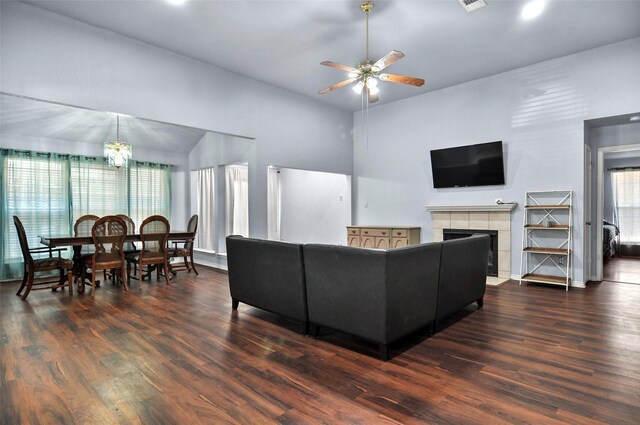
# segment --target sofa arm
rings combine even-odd
[[[442,319],[456,312],[471,303],[480,300],[485,294],[490,239],[489,235],[478,235],[471,237],[446,241],[442,242],[442,255],[438,299],[437,318]]]
[[[387,313],[385,342],[390,342],[432,323],[436,317],[436,312],[440,266],[442,243],[430,243],[387,251],[386,282],[386,305]]]

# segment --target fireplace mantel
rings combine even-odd
[[[426,208],[428,211],[441,212],[508,212],[514,209],[518,204],[491,204],[489,205],[427,205]]]

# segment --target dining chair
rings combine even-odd
[[[21,249],[24,261],[24,273],[21,285],[16,295],[20,296],[23,290],[26,286],[26,290],[21,299],[25,301],[31,290],[51,289],[55,291],[58,287],[69,286],[69,295],[73,294],[73,266],[71,261],[60,257],[60,252],[66,250],[63,248],[29,248],[25,230],[23,224],[17,216],[13,216],[14,224],[16,228]],[[35,282],[35,273],[53,270],[59,270],[60,274],[59,279],[53,280],[47,280]],[[40,258],[34,259],[32,254],[46,253],[47,251],[49,256],[45,258]],[[58,256],[54,257],[52,252],[58,252]],[[67,283],[65,286],[65,273],[66,272]],[[42,285],[50,285],[45,287]],[[56,285],[50,284],[56,283]]]
[[[127,228],[127,234],[135,234],[136,229],[133,219],[128,216],[124,214],[118,214],[115,216],[122,218],[126,222]],[[124,245],[124,250],[125,256],[132,253],[138,252],[138,249],[133,241],[126,241]]]
[[[198,215],[194,214],[190,219],[187,226],[187,232],[194,233],[192,237],[182,240],[176,240],[170,241],[174,244],[174,248],[169,248],[168,253],[169,258],[183,258],[183,264],[179,263],[173,263],[169,262],[169,269],[171,273],[175,275],[177,271],[186,270],[190,273],[192,269],[196,275],[198,275],[193,258],[193,252],[195,235],[197,230],[198,222]],[[182,243],[181,247],[177,246]]]
[[[168,272],[167,242],[170,230],[170,225],[165,217],[158,215],[154,215],[145,219],[140,227],[141,252],[127,255],[127,275],[132,279],[136,279],[136,277],[132,277],[130,272],[131,264],[137,265],[138,271],[139,288],[141,288],[141,282],[144,275],[142,272],[143,266],[150,265],[162,266],[167,285],[169,285]]]
[[[98,270],[110,270],[120,269],[122,281],[125,291],[128,291],[128,287],[125,266],[125,257],[123,249],[124,244],[127,234],[127,224],[122,218],[115,216],[104,216],[94,223],[91,234],[93,241],[95,251],[93,255],[83,261],[83,279],[84,281],[86,269],[91,267],[92,275],[91,283],[92,287],[92,295],[95,291],[96,285],[95,275]]]
[[[94,224],[100,217],[92,214],[88,214],[80,217],[75,221],[74,226],[74,236],[91,236],[92,229]],[[85,259],[90,257],[94,254],[94,249],[93,245],[83,245],[81,248],[81,252],[82,260],[81,264],[85,264]],[[77,280],[81,279],[78,275]],[[106,280],[106,274],[105,277]]]

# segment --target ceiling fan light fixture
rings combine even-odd
[[[367,88],[372,89],[377,87],[377,81],[375,78],[371,77],[369,77],[368,79],[367,77],[366,84]]]
[[[372,95],[377,95],[379,92],[380,91],[378,87],[376,86],[372,86],[374,87],[368,87],[369,94]]]
[[[362,81],[358,81],[358,83],[352,87],[353,91],[357,94],[361,94],[364,86],[365,85]]]

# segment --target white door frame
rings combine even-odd
[[[597,148],[597,194],[596,221],[595,225],[596,231],[596,251],[597,255],[596,262],[596,280],[601,281],[603,277],[603,258],[602,254],[603,234],[602,226],[604,211],[604,157],[605,153],[631,151],[640,150],[640,144],[632,144],[627,145],[604,147]]]
[[[585,262],[584,263],[583,278],[585,283],[593,279],[593,270],[592,266],[593,262],[592,249],[592,224],[593,220],[592,213],[592,181],[593,171],[592,150],[590,146],[585,144],[584,157],[584,166],[585,170],[584,175],[584,214],[583,237],[584,245],[583,250]]]

